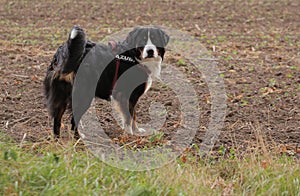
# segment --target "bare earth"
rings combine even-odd
[[[69,0],[56,2],[45,1],[8,1],[0,0],[0,51],[1,55],[0,72],[0,131],[12,137],[17,141],[21,141],[26,132],[26,141],[37,142],[43,140],[52,134],[52,121],[48,116],[44,105],[43,88],[42,84],[46,69],[59,45],[67,39],[68,32],[73,25],[79,25],[87,31],[87,37],[94,41],[100,41],[106,36],[125,28],[141,25],[154,25],[171,27],[188,32],[191,36],[195,36],[213,55],[217,59],[218,65],[225,83],[228,98],[225,124],[214,149],[218,150],[223,145],[226,149],[233,148],[243,155],[246,151],[260,147],[274,148],[279,152],[288,151],[292,156],[299,157],[300,149],[300,110],[300,1],[294,0],[273,1],[269,0],[260,1],[256,0],[250,1],[194,1],[149,1],[132,3],[134,1],[90,1],[74,2]],[[209,121],[211,101],[210,93],[200,72],[186,61],[183,56],[168,54],[166,58],[166,62],[184,72],[191,81],[199,97],[200,119],[195,119],[195,123],[199,123],[199,129],[193,142],[199,145],[202,141]],[[169,139],[181,120],[178,102],[174,93],[169,88],[163,88],[159,83],[155,83],[152,89],[140,102],[138,110],[139,122],[145,123],[149,120],[148,107],[152,101],[160,101],[167,109],[167,119],[161,131],[165,133],[164,139]],[[125,135],[116,124],[110,113],[110,104],[101,101],[98,114],[109,136],[117,142],[130,142],[134,138]],[[63,131],[63,138],[70,139],[72,135],[69,124],[69,115],[65,115]]]

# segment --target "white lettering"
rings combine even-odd
[[[126,61],[135,62],[135,60],[134,60],[130,57],[123,55],[116,55],[116,57],[117,59]]]

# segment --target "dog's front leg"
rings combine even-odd
[[[112,97],[113,106],[118,113],[120,115],[122,123],[122,129],[123,129],[131,134],[133,134],[133,111],[129,101],[129,98],[122,93],[120,92],[116,92]]]
[[[136,117],[136,115],[137,117],[136,112],[134,107],[132,110],[133,119],[132,124],[132,129],[136,132],[142,133],[147,131],[146,130],[142,128],[140,128],[137,126]]]

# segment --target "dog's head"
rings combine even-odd
[[[137,27],[132,31],[131,31],[125,40],[129,47],[133,49],[135,52],[135,57],[138,62],[143,64],[147,66],[150,71],[156,76],[159,77],[160,68],[160,65],[163,59],[165,52],[165,48],[169,41],[169,37],[164,31],[159,28],[155,27]]]
[[[155,27],[137,27],[132,31],[130,32],[126,39],[127,44],[132,48],[136,49],[139,53],[140,54],[136,57],[140,60],[142,60],[148,58],[156,58],[159,56],[163,57],[165,51],[165,47],[169,41],[169,37],[164,31],[159,28]]]

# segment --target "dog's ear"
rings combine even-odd
[[[162,44],[161,42],[162,46],[159,47],[164,47],[168,44],[169,40],[169,35],[164,31],[163,31],[161,27],[157,26],[153,26],[153,28],[157,29],[159,32],[160,36],[162,39]]]
[[[125,40],[128,45],[130,48],[134,48],[135,46],[135,42],[134,38],[135,38],[138,31],[141,27],[136,27],[130,32],[129,33]]]
[[[161,31],[164,43],[164,47],[168,44],[169,40],[169,36],[162,30]]]
[[[164,47],[169,43],[169,39],[170,39],[169,35],[161,29],[159,28],[161,36],[163,39],[163,47]]]

